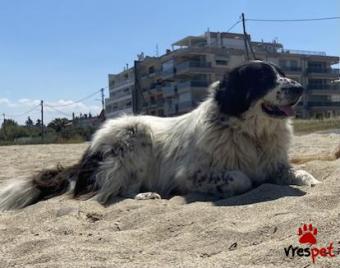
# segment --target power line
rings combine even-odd
[[[250,21],[267,22],[292,22],[309,21],[314,21],[331,20],[335,20],[340,19],[340,17],[324,17],[322,18],[318,18],[300,19],[250,19],[246,19],[246,21]]]
[[[49,105],[49,107],[64,107],[74,105],[74,104],[79,103],[96,95],[100,92],[101,92],[102,89],[101,89],[99,90],[98,90],[89,95],[78,100],[72,102],[72,103],[57,105]]]
[[[239,20],[233,24],[227,31],[228,33],[230,31],[237,25],[242,21],[240,20]]]
[[[46,107],[53,109],[53,110],[58,112],[64,115],[69,117],[73,115],[69,114],[68,114],[55,108],[56,107],[45,104],[45,108]]]
[[[35,106],[29,110],[25,112],[19,114],[11,115],[6,114],[7,116],[11,118],[20,117],[26,115],[31,112],[38,108],[40,106],[40,102],[39,104]]]

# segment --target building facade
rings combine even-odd
[[[246,60],[243,34],[221,32],[207,32],[201,36],[188,36],[174,43],[171,50],[167,50],[165,54],[158,57],[143,57],[134,63],[134,84],[132,92],[133,112],[137,114],[147,114],[161,116],[173,116],[188,112],[195,108],[208,94],[207,87],[213,82],[219,80],[234,67]],[[300,51],[285,49],[281,43],[274,42],[251,42],[256,58],[272,62],[278,65],[286,72],[287,76],[300,82],[306,89],[302,99],[297,108],[297,116],[303,118],[340,116],[340,92],[339,83],[332,83],[339,78],[339,69],[332,69],[332,65],[339,63],[339,57],[328,56],[323,52]]]
[[[135,79],[134,74],[134,68],[126,68],[124,71],[118,74],[108,74],[109,94],[109,98],[105,98],[105,116],[108,118],[113,118],[123,114],[132,114],[133,110],[132,109],[132,93],[134,90]]]

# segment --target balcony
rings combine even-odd
[[[172,84],[168,85],[162,87],[163,96],[166,97],[174,96],[175,94],[175,86]]]
[[[162,73],[158,71],[154,71],[156,72],[148,73],[141,75],[141,78],[142,80],[151,79],[161,74]]]
[[[334,79],[339,75],[336,71],[336,70],[337,69],[326,68],[307,68],[306,73],[309,75],[321,77],[335,78]],[[333,71],[334,69],[335,71]]]
[[[340,93],[340,86],[338,85],[315,85],[311,84],[307,86],[308,92],[309,94],[314,95],[339,95]]]
[[[193,105],[191,101],[185,101],[187,102],[182,102],[178,104],[178,109],[180,113],[189,111],[193,109]]]
[[[143,94],[149,93],[150,94],[162,93],[162,86],[159,84],[154,83],[150,85],[150,88],[143,88],[142,90]]]
[[[186,62],[178,63],[176,66],[176,74],[179,74],[184,73],[189,71],[192,72],[199,72],[197,73],[204,72],[212,72],[211,63],[194,61],[184,61]]]
[[[175,73],[174,68],[168,68],[170,69],[162,70],[161,74],[161,78],[163,79],[167,79],[173,77],[174,73]]]
[[[152,108],[163,107],[164,103],[164,99],[160,99],[158,100],[152,100],[149,102],[144,103],[144,107],[145,106],[149,108]]]
[[[191,81],[187,81],[181,82],[177,84],[177,87],[180,92],[180,90],[184,91],[186,88],[186,90],[190,90],[192,88],[197,87],[201,87],[206,88],[209,84],[209,82],[204,80],[195,80]]]
[[[117,80],[113,82],[109,82],[109,89],[112,90],[117,90],[124,87],[128,86],[133,85],[135,81],[133,80],[135,79],[127,79],[125,80]]]
[[[294,73],[298,72],[302,72],[302,68],[300,67],[284,66],[280,66],[281,69],[286,72],[294,72]]]
[[[331,102],[327,101],[329,102],[308,102],[308,106],[310,107],[317,106],[330,107],[334,106],[333,107],[335,106],[340,107],[340,102]]]
[[[335,74],[340,75],[340,69],[336,68],[332,68],[331,71],[334,75]]]
[[[292,54],[296,54],[311,55],[322,56],[326,56],[326,54],[325,52],[317,51],[309,51],[301,50],[291,49],[287,49],[279,48],[277,52],[281,53]]]
[[[331,85],[321,85],[313,84],[309,84],[308,86],[307,84],[307,89],[312,90],[326,90],[331,88]]]

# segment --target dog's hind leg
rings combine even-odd
[[[152,136],[148,127],[140,123],[131,123],[122,125],[118,124],[111,127],[110,131],[102,131],[105,133],[94,139],[93,144],[88,152],[88,156],[84,156],[84,161],[76,183],[75,190],[75,196],[79,196],[85,194],[92,194],[96,200],[101,203],[105,203],[109,202],[111,198],[118,196],[125,197],[135,197],[152,173],[150,170],[154,161],[152,150]]]
[[[252,183],[248,176],[242,172],[237,170],[231,171],[218,172],[214,171],[210,172],[199,171],[194,174],[189,181],[188,190],[189,191],[212,194],[219,197],[226,198],[239,194],[246,192],[252,188]]]

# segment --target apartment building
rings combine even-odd
[[[243,34],[221,32],[206,32],[203,36],[188,36],[174,43],[171,50],[167,50],[165,54],[158,57],[141,57],[135,63],[134,68],[135,84],[132,93],[133,112],[161,116],[173,116],[188,112],[196,107],[207,95],[207,86],[217,80],[222,79],[224,74],[232,68],[246,60]],[[332,65],[339,63],[339,56],[328,56],[323,52],[301,51],[286,49],[279,42],[252,42],[252,46],[257,58],[272,62],[278,65],[286,72],[287,76],[296,80],[303,84],[306,89],[303,97],[297,108],[297,116],[302,118],[317,117],[327,117],[340,115],[340,90],[339,83],[332,83],[339,78],[339,69],[332,69]]]
[[[105,102],[106,118],[113,118],[118,116],[122,114],[132,114],[133,110],[132,109],[132,93],[134,90],[135,79],[134,74],[134,68],[128,68],[126,67],[122,73],[116,74],[108,74],[109,90],[109,98],[105,98]]]

